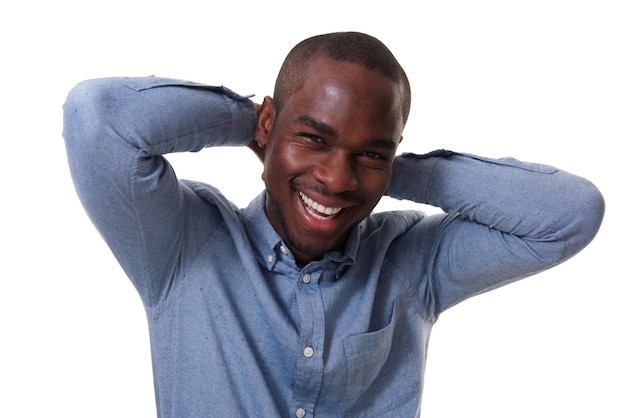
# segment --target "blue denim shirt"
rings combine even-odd
[[[157,409],[160,417],[306,417],[369,416],[410,417],[419,415],[428,340],[439,314],[462,300],[554,266],[578,252],[592,239],[601,223],[604,205],[599,191],[588,181],[552,167],[506,159],[493,160],[443,150],[424,155],[407,154],[396,157],[388,195],[441,207],[445,213],[428,216],[414,210],[372,214],[353,229],[344,250],[326,254],[324,258],[300,267],[264,214],[264,193],[242,209],[235,207],[216,188],[200,183],[178,180],[163,153],[197,151],[209,146],[244,145],[252,141],[257,113],[252,103],[225,88],[152,77],[101,79],[81,83],[72,90],[65,105],[64,136],[75,186],[85,209],[138,290],[147,311],[151,341]]]

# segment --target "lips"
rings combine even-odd
[[[327,207],[315,201],[300,191],[299,195],[302,201],[307,212],[316,219],[324,221],[332,219],[336,217],[337,215],[343,208],[339,207]]]

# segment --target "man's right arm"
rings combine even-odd
[[[113,78],[93,80],[80,83],[71,91],[64,106],[64,134],[71,173],[80,200],[91,219],[140,293],[145,304],[150,305],[158,302],[173,276],[181,246],[185,214],[193,203],[186,188],[179,183],[171,167],[161,155],[172,152],[197,151],[209,146],[246,145],[252,140],[257,113],[252,102],[221,87],[211,87],[189,82],[153,77],[140,78]]]

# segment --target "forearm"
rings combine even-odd
[[[512,159],[495,160],[447,152],[439,152],[429,156],[418,156],[407,154],[397,157],[388,195],[396,198],[407,199],[435,206],[448,213],[457,213],[469,220],[508,234],[530,240],[545,242],[559,242],[564,245],[563,259],[569,257],[584,247],[594,236],[601,223],[604,207],[603,199],[596,187],[586,180],[563,171],[547,166],[520,162]]]
[[[110,78],[90,80],[78,84],[70,93],[64,107],[66,129],[77,126],[76,120],[83,130],[92,127],[99,130],[106,129],[117,138],[150,155],[159,155],[172,152],[197,151],[207,146],[246,145],[252,138],[256,116],[256,110],[252,102],[223,87],[213,87],[186,81],[153,77],[136,78]],[[82,137],[83,142],[95,135]]]

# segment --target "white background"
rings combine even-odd
[[[624,158],[621,152],[626,135],[626,16],[622,1],[531,0],[523,1],[364,1],[266,2],[120,1],[58,1],[5,2],[0,11],[1,196],[0,374],[0,417],[155,417],[147,326],[140,300],[81,209],[69,177],[62,138],[62,104],[69,89],[80,80],[102,76],[154,74],[228,86],[242,94],[270,95],[279,64],[292,46],[305,37],[329,31],[360,30],[378,37],[393,50],[413,82],[413,108],[401,150],[423,153],[438,148],[548,163],[582,175],[599,185],[607,201],[606,219],[596,240],[573,260],[552,270],[466,302],[443,314],[432,335],[423,404],[423,417],[625,417],[624,268]],[[244,205],[261,190],[261,166],[246,149],[227,149],[172,157],[179,176],[214,183],[238,204]],[[405,207],[394,201],[384,201],[384,208]]]

